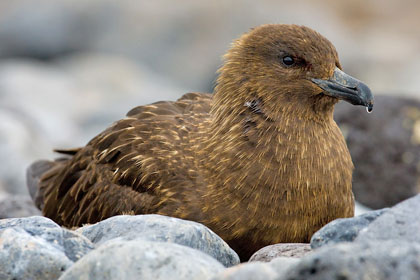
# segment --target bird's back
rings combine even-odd
[[[117,122],[94,138],[83,148],[65,151],[61,153],[71,154],[69,158],[56,160],[40,178],[39,183],[38,201],[44,215],[65,226],[79,226],[86,223],[94,223],[111,216],[125,213],[142,214],[153,213],[170,214],[174,216],[187,217],[193,214],[183,208],[183,213],[176,213],[183,202],[196,199],[200,186],[200,175],[196,167],[195,149],[200,137],[196,134],[202,131],[208,118],[212,98],[212,94],[188,93],[175,102],[160,102],[134,108],[128,113],[127,117]],[[190,212],[197,211],[191,208]]]

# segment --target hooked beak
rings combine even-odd
[[[374,104],[373,96],[370,90],[367,85],[360,81],[345,73],[336,67],[333,75],[330,79],[326,80],[318,79],[311,79],[313,83],[317,84],[320,88],[324,90],[324,94],[333,97],[346,101],[354,105],[361,105],[366,107],[368,112],[371,112],[373,109],[373,102]]]

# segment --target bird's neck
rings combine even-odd
[[[201,163],[209,173],[207,174],[210,182],[216,182],[214,188],[230,189],[235,190],[237,195],[247,197],[247,193],[239,194],[242,187],[248,193],[250,188],[269,195],[276,194],[278,188],[291,173],[298,172],[299,167],[310,168],[301,164],[310,164],[318,158],[319,154],[324,152],[326,142],[336,141],[338,147],[347,150],[343,137],[332,117],[332,112],[321,121],[317,119],[309,119],[296,114],[286,109],[282,115],[277,115],[275,120],[251,104],[251,108],[236,111],[231,108],[231,114],[221,116],[213,115],[207,134],[207,139],[203,141],[202,149],[205,156],[201,159]]]
[[[340,188],[339,191],[347,194],[351,193],[351,178],[352,162],[342,135],[332,118],[332,111],[327,113],[324,120],[305,118],[286,109],[283,114],[277,115],[277,119],[270,119],[264,111],[259,111],[251,104],[242,104],[241,108],[222,108],[212,111],[207,139],[203,141],[200,163],[205,171],[203,177],[207,184],[208,188],[206,196],[208,211],[231,211],[233,217],[243,217],[245,212],[255,218],[266,210],[273,218],[282,211],[289,211],[304,214],[305,203],[313,203],[317,196],[326,197],[321,194]],[[291,197],[301,199],[300,203],[285,208],[285,202]],[[330,203],[322,200],[319,205]],[[233,220],[226,223],[234,224]],[[217,216],[217,212],[210,215]]]
[[[224,93],[216,92],[214,96],[210,118],[205,138],[200,146],[205,156],[200,163],[210,171],[211,182],[215,177],[219,179],[218,185],[226,187],[233,185],[248,185],[247,178],[251,178],[254,185],[261,185],[262,181],[268,182],[272,185],[278,185],[278,181],[284,179],[277,176],[278,170],[268,170],[279,165],[290,167],[309,156],[318,156],[314,154],[303,153],[302,157],[296,157],[296,155],[305,151],[298,150],[311,147],[315,150],[321,145],[325,145],[324,140],[335,139],[339,147],[347,148],[341,133],[333,119],[333,111],[336,101],[324,96],[322,99],[308,100],[302,99],[294,101],[289,99],[282,100],[280,97],[274,105],[265,103],[260,98],[250,95],[248,99],[232,98],[226,99]],[[255,177],[247,175],[261,169],[259,180],[255,182]],[[241,92],[235,94],[240,96]]]

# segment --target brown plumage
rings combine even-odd
[[[328,40],[309,28],[292,25],[264,25],[250,31],[235,42],[225,57],[225,63],[220,69],[214,94],[188,93],[175,102],[160,102],[131,109],[126,118],[117,122],[93,139],[83,148],[62,152],[72,155],[67,159],[60,159],[40,178],[37,200],[44,214],[62,225],[70,227],[97,222],[111,216],[124,213],[147,214],[154,213],[197,221],[206,225],[218,234],[238,252],[242,260],[246,260],[254,251],[266,245],[282,242],[307,242],[315,231],[333,219],[352,216],[354,207],[351,185],[353,165],[343,137],[333,118],[333,108],[338,99],[344,99],[354,104],[372,107],[373,102],[366,86],[341,72],[336,50]],[[340,90],[332,87],[331,83],[341,86]],[[339,78],[344,78],[346,82],[338,83]]]

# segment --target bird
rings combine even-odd
[[[157,214],[195,221],[204,224],[226,241],[238,254],[242,262],[246,261],[255,251],[270,244],[308,242],[313,233],[333,219],[354,216],[354,197],[352,191],[352,174],[354,166],[343,136],[333,117],[334,106],[340,99],[372,111],[374,102],[372,92],[366,84],[343,72],[336,49],[329,40],[309,27],[290,24],[265,24],[252,29],[235,40],[223,58],[213,93],[186,93],[176,101],[162,101],[132,108],[123,119],[117,121],[80,148],[55,150],[63,155],[55,160],[43,160],[33,163],[28,169],[28,189],[36,204],[45,216],[66,227],[77,227],[98,222],[112,216],[124,214]]]

